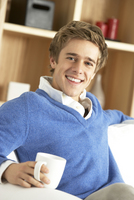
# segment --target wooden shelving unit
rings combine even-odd
[[[4,21],[4,13],[6,16],[5,2],[8,0],[0,0],[0,9],[2,18],[0,20],[0,32],[2,36],[1,43],[2,43],[0,57],[0,101],[5,101],[9,81],[23,82],[30,83],[32,91],[38,89],[39,77],[42,75],[50,75],[49,70],[49,53],[48,51],[50,43],[59,28],[72,20],[80,20],[95,24],[98,20],[105,21],[113,16],[119,19],[119,23],[118,38],[121,42],[106,40],[109,50],[109,58],[106,67],[101,71],[103,78],[102,83],[106,100],[105,109],[118,109],[122,111],[126,114],[134,117],[134,27],[132,24],[132,20],[134,17],[133,9],[134,5],[134,0],[125,1],[115,0],[117,1],[109,0],[110,1],[104,0],[70,0],[66,1],[60,0],[53,0],[55,3],[55,9],[53,27],[52,31],[34,28],[8,23],[8,21]]]

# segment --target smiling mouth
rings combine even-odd
[[[70,77],[71,76],[66,76],[67,79],[76,83],[79,83],[84,81],[79,79],[78,79]]]

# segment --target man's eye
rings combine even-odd
[[[92,66],[94,65],[90,62],[86,62],[86,65],[91,66]]]
[[[72,60],[76,60],[72,57],[67,57],[67,59]]]

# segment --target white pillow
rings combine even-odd
[[[122,122],[124,123],[109,126],[108,131],[108,137],[109,145],[111,149],[119,168],[123,178],[125,182],[126,183],[133,186],[134,188],[134,120],[129,120],[127,121]]]

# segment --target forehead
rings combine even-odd
[[[91,42],[86,40],[78,39],[73,39],[69,40],[63,48],[60,53],[62,55],[68,53],[74,53],[80,56],[85,57],[93,56],[94,58],[98,58],[99,54],[99,50],[98,46]]]

